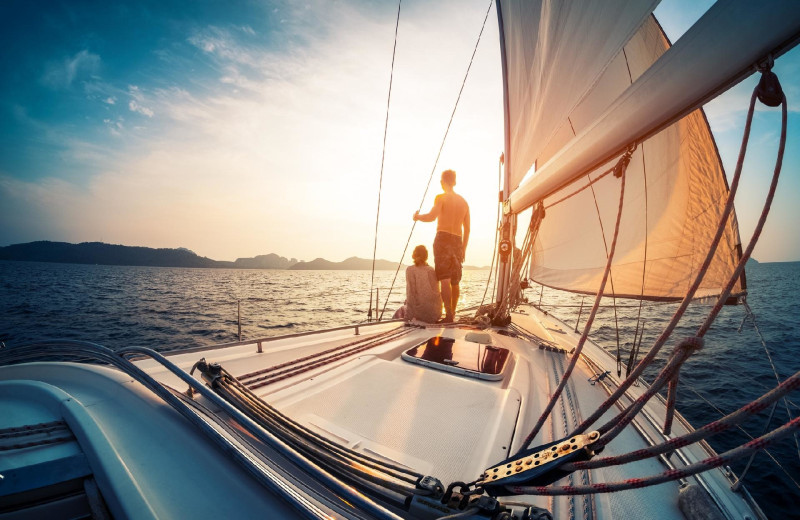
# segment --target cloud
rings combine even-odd
[[[238,42],[231,32],[228,30],[214,26],[208,26],[189,37],[188,42],[197,48],[210,55],[225,62],[230,62],[241,65],[245,65],[258,68],[261,64],[261,60],[258,57],[258,52],[253,48],[245,46]]]
[[[114,97],[109,96],[104,100],[102,101],[107,104],[112,105],[116,104],[116,98]]]
[[[132,99],[129,102],[128,106],[130,111],[144,115],[150,118],[154,117],[154,110],[142,104],[145,100],[145,96],[139,88],[138,86],[129,86],[128,93]]]
[[[209,26],[188,38],[219,71],[215,81],[202,83],[201,88],[189,81],[165,89],[134,85],[119,93],[108,91],[101,99],[114,96],[135,113],[159,119],[147,132],[109,116],[104,123],[109,133],[125,132],[116,157],[93,156],[95,149],[80,150],[96,174],[84,188],[70,191],[71,204],[58,206],[59,222],[71,222],[72,240],[104,239],[123,243],[165,247],[185,244],[200,254],[222,259],[273,252],[307,258],[323,255],[332,259],[371,255],[375,209],[394,30],[393,10],[376,6],[365,13],[346,5],[316,17],[300,7],[280,14],[289,20],[280,30],[293,36],[272,35],[281,45],[256,47],[247,31]],[[378,251],[380,257],[398,258],[431,170],[486,8],[470,12],[454,3],[432,18],[447,21],[443,28],[419,13],[401,28],[389,124]],[[488,263],[494,233],[496,161],[502,146],[502,96],[491,29],[489,25],[439,165],[458,169],[461,192],[484,188],[468,198],[473,205],[473,263]],[[434,226],[418,227],[417,240],[432,242]]]
[[[53,61],[46,64],[44,73],[41,79],[42,83],[54,89],[60,89],[69,88],[76,79],[82,75],[91,76],[98,70],[101,64],[101,59],[99,55],[90,52],[84,48],[73,56],[64,58],[60,61]]]
[[[139,113],[148,117],[152,118],[154,114],[153,110],[147,107],[139,105],[136,100],[131,100],[128,105],[130,110],[131,111]]]
[[[116,137],[122,136],[121,131],[125,128],[123,123],[124,119],[120,117],[119,119],[114,120],[107,118],[103,120],[104,125],[108,128],[110,134]]]

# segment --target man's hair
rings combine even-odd
[[[456,183],[456,171],[448,169],[442,172],[441,177],[441,181],[453,187]]]
[[[424,245],[417,245],[412,253],[412,257],[416,266],[426,265],[425,264],[428,258],[428,251]]]

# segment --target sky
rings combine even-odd
[[[430,209],[442,169],[452,168],[459,174],[456,189],[471,203],[472,229],[467,264],[490,264],[497,209],[498,159],[503,147],[502,94],[496,14],[492,8],[439,163],[433,167],[489,3],[482,0],[402,1],[382,178],[381,165],[397,3],[370,1],[105,1],[5,1],[0,9],[0,246],[42,240],[73,242],[93,241],[151,247],[185,247],[213,259],[228,260],[270,253],[306,260],[372,256],[379,186],[382,182],[377,257],[399,261],[411,229],[413,211]],[[799,133],[800,53],[796,48],[775,63],[790,102],[789,137],[782,179],[770,219],[753,256],[761,261],[800,261],[800,219]],[[779,120],[776,110],[761,107],[757,113],[737,205],[741,235],[747,240],[758,216],[774,162]],[[752,77],[705,106],[728,176],[733,171],[749,96],[756,79]],[[655,14],[673,42],[708,8],[709,1],[664,1]],[[419,223],[410,244],[433,242],[435,225]]]

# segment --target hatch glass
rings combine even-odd
[[[491,345],[478,343],[439,336],[435,336],[403,353],[402,358],[409,362],[425,365],[436,369],[489,380],[501,380],[510,354],[508,349]]]

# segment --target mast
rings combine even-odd
[[[496,0],[500,46],[503,87],[504,129],[504,164],[503,169],[504,175],[501,201],[505,207],[510,195],[510,166],[511,162],[510,135],[510,119],[507,60],[505,44],[504,26],[502,13],[501,0]],[[509,282],[511,253],[513,249],[512,218],[508,212],[503,211],[503,216],[501,230],[501,239],[498,245],[501,253],[504,247],[508,248],[507,252],[499,255],[497,290],[494,301],[500,302],[505,293]]]

